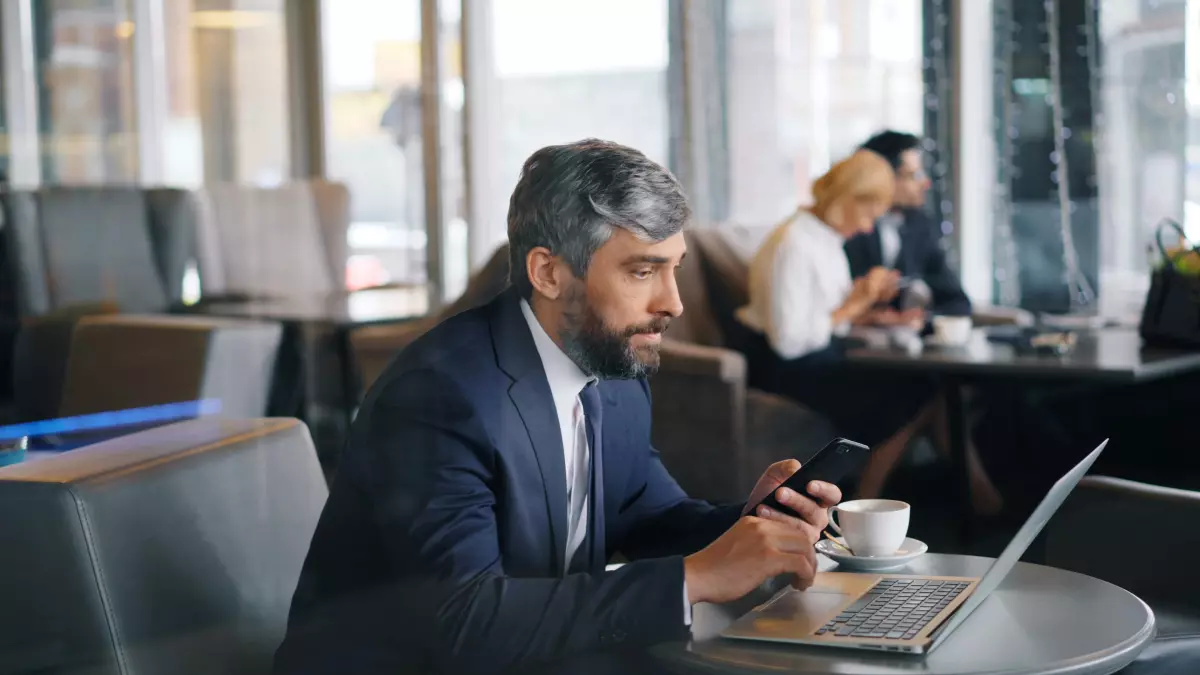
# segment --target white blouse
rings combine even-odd
[[[739,321],[765,336],[775,352],[782,358],[792,359],[826,348],[834,335],[843,336],[849,331],[849,324],[832,325],[832,316],[850,294],[853,284],[849,264],[844,251],[844,240],[838,233],[806,210],[800,210],[776,228],[758,251],[751,263],[749,277],[749,304],[738,311]]]

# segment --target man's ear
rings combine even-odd
[[[565,275],[566,265],[561,259],[553,255],[546,247],[534,247],[526,256],[526,269],[528,277],[535,292],[548,299],[555,300],[559,298],[564,291],[569,275]]]

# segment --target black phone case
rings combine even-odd
[[[801,494],[807,495],[807,484],[814,480],[837,484],[855,472],[865,463],[870,451],[868,447],[859,443],[842,438],[836,438],[824,447],[787,480],[780,486],[789,488]],[[771,492],[760,504],[790,515],[795,515],[791,509],[779,503],[775,496],[777,489]],[[758,505],[747,513],[753,514],[757,509]]]

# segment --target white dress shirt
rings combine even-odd
[[[568,493],[568,528],[565,561],[568,569],[574,556],[586,538],[588,522],[590,451],[588,444],[580,392],[596,378],[587,375],[562,350],[546,332],[536,317],[527,301],[521,300],[521,310],[528,324],[549,384],[559,423],[566,470],[565,477]],[[691,625],[691,610],[685,581],[683,591],[685,625]]]
[[[776,228],[756,254],[750,265],[749,284],[749,304],[738,311],[740,322],[765,336],[780,358],[791,359],[825,348],[833,335],[844,336],[850,329],[848,322],[834,326],[832,315],[844,303],[853,286],[849,265],[844,249],[844,239],[835,231],[806,210],[800,210]]]
[[[903,215],[898,212],[892,211],[885,214],[877,220],[875,226],[879,236],[881,253],[881,265],[888,268],[895,269],[902,243],[901,239],[900,228],[904,221]]]

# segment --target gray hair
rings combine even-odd
[[[567,263],[577,278],[584,278],[593,255],[610,238],[614,227],[619,227],[645,241],[662,241],[681,231],[690,217],[690,209],[679,183],[672,174],[637,150],[607,141],[586,139],[575,143],[545,147],[535,152],[524,164],[519,181],[511,197],[508,215],[508,235],[510,246],[510,280],[524,299],[529,299],[534,291],[527,273],[526,257],[533,248],[544,247]]]

